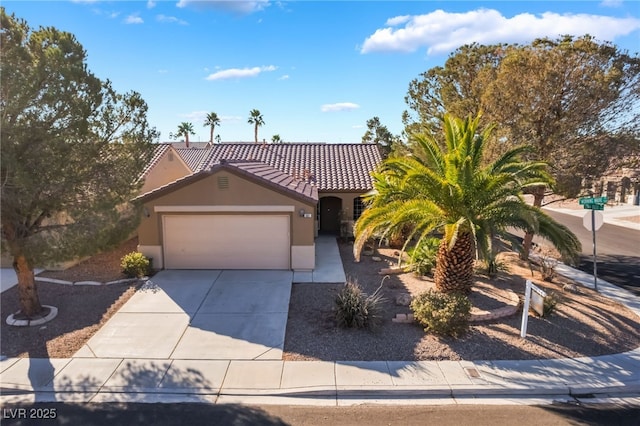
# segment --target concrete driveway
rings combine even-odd
[[[293,275],[291,271],[260,271],[169,270],[159,272],[132,297],[73,357],[185,359],[213,360],[218,359],[281,359],[283,347]]]

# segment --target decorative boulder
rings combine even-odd
[[[399,295],[395,298],[395,301],[396,305],[401,306],[409,306],[411,303],[412,298],[410,294],[404,293]]]

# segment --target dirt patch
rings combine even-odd
[[[501,259],[510,269],[492,280],[482,276],[471,297],[473,304],[481,310],[502,306],[502,302],[492,295],[491,287],[510,288],[522,297],[526,279],[530,279],[548,292],[554,292],[562,298],[554,314],[547,318],[530,317],[528,328],[528,337],[525,341],[519,337],[521,314],[492,322],[473,325],[464,337],[456,339],[440,338],[427,334],[416,324],[392,323],[391,318],[398,313],[410,313],[409,307],[395,305],[396,296],[402,293],[416,295],[433,285],[431,279],[418,277],[411,273],[390,276],[384,283],[382,292],[387,300],[384,306],[386,316],[389,320],[376,332],[337,328],[333,316],[333,300],[342,285],[328,284],[293,284],[283,359],[288,360],[449,360],[532,359],[595,356],[622,352],[640,346],[639,318],[629,310],[591,290],[578,285],[579,293],[564,292],[562,287],[571,281],[560,276],[552,283],[542,281],[539,271],[532,272],[528,265],[519,261],[516,254],[504,254]],[[368,294],[378,289],[382,278],[377,272],[382,268],[398,261],[392,249],[378,249],[376,254],[383,262],[374,262],[371,257],[364,257],[359,264],[352,261],[351,244],[339,244],[346,276],[355,278]]]
[[[637,223],[640,224],[640,215],[633,215],[635,216],[619,217],[615,218],[618,220],[625,221],[633,223]]]

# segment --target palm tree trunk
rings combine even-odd
[[[532,241],[535,234],[528,232],[524,234],[522,253],[521,251],[520,258],[523,260],[528,260],[530,251],[532,246]],[[542,202],[544,198],[545,192],[545,186],[538,186],[533,189],[534,202],[532,206],[539,208],[542,206]]]
[[[258,141],[258,127],[257,122],[254,127],[254,136],[255,142],[257,145]]]
[[[213,144],[214,132],[214,126],[211,126],[210,131],[210,143]]]
[[[185,140],[186,148],[189,148],[189,136],[188,132],[185,132]]]
[[[470,232],[460,233],[453,247],[449,249],[446,240],[443,238],[438,249],[434,279],[437,290],[446,293],[461,293],[466,294],[470,293],[473,282],[474,250],[473,238]]]

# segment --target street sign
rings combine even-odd
[[[586,213],[583,219],[583,225],[587,230],[592,231],[592,221],[596,228],[594,228],[596,231],[600,229],[604,222],[604,218],[603,214],[599,212],[590,212]],[[592,213],[593,213],[594,217],[592,219]]]
[[[579,200],[579,204],[581,205],[596,204],[606,204],[608,200],[608,198],[604,196],[600,197],[590,197],[580,198]]]
[[[583,208],[585,209],[596,210],[604,210],[604,204],[600,204],[588,203],[587,204],[583,204]]]

